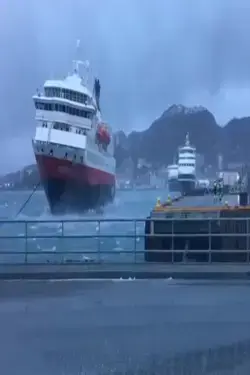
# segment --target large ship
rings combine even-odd
[[[167,170],[168,184],[168,188],[169,192],[179,192],[180,190],[180,186],[178,178],[178,164],[174,164],[168,165]]]
[[[33,97],[36,109],[36,132],[33,141],[33,147],[42,184],[52,213],[80,212],[92,209],[98,209],[114,199],[116,182],[115,177],[115,171],[114,146],[111,128],[102,120],[100,105],[100,94],[101,88],[99,79],[94,79],[93,90],[89,89],[88,82],[89,62],[73,61],[74,68],[72,73],[62,80],[47,80],[44,84],[44,93],[37,92]],[[80,63],[85,69],[85,76],[81,78],[79,71]]]
[[[194,190],[196,185],[196,148],[190,145],[189,134],[187,132],[184,146],[179,147],[178,154],[178,180],[180,185],[180,189],[183,194],[188,194]]]

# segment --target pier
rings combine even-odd
[[[145,230],[147,236],[145,239],[145,260],[148,262],[155,262],[178,263],[187,261],[202,263],[217,263],[226,264],[234,262],[237,263],[249,263],[249,238],[250,228],[249,224],[250,214],[250,207],[248,204],[248,194],[243,192],[235,195],[225,195],[222,200],[219,196],[208,195],[202,196],[182,197],[165,203],[157,202],[147,219]]]

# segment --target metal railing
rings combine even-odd
[[[175,258],[177,253],[182,254],[182,262],[192,262],[192,257],[186,256],[195,253],[208,253],[207,262],[217,262],[213,258],[213,254],[234,253],[245,255],[238,262],[250,262],[249,232],[250,226],[250,218],[240,218],[184,218],[173,219],[169,218],[149,219],[150,231],[145,234],[145,219],[98,219],[31,221],[0,221],[0,264],[23,264],[27,263],[38,264],[51,263],[55,264],[91,262],[102,263],[145,263],[145,253],[171,253],[171,262],[181,262]],[[194,238],[207,240],[207,248],[194,249],[191,244]],[[166,239],[171,239],[171,245],[163,250],[162,241]],[[145,251],[145,243],[153,240],[158,240],[158,244],[154,246],[147,246]],[[224,245],[216,248],[216,238],[222,238]],[[186,243],[180,246],[178,242],[182,237]]]

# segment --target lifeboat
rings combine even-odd
[[[97,141],[101,144],[109,145],[111,140],[111,138],[107,128],[105,125],[102,124],[98,126],[96,137],[97,137]]]

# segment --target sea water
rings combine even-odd
[[[49,208],[43,191],[37,191],[22,212],[16,217],[17,212],[31,193],[30,191],[0,191],[0,220],[11,220],[11,223],[0,223],[0,263],[22,263],[25,259],[24,251],[26,254],[26,260],[33,263],[40,262],[63,262],[95,260],[121,262],[134,260],[139,261],[143,260],[144,235],[144,221],[155,204],[158,197],[166,199],[168,194],[166,190],[149,190],[145,191],[117,191],[114,202],[106,207],[103,214],[98,214],[91,212],[84,214],[67,214],[60,216],[54,216],[50,214]],[[114,221],[121,218],[129,220],[126,222]],[[137,251],[137,255],[128,253],[135,249]],[[85,235],[89,238],[78,238]],[[7,236],[13,236],[13,238],[3,238]],[[133,219],[138,219],[135,225]],[[88,219],[93,221],[88,222],[84,221]],[[29,238],[25,238],[26,233]]]

